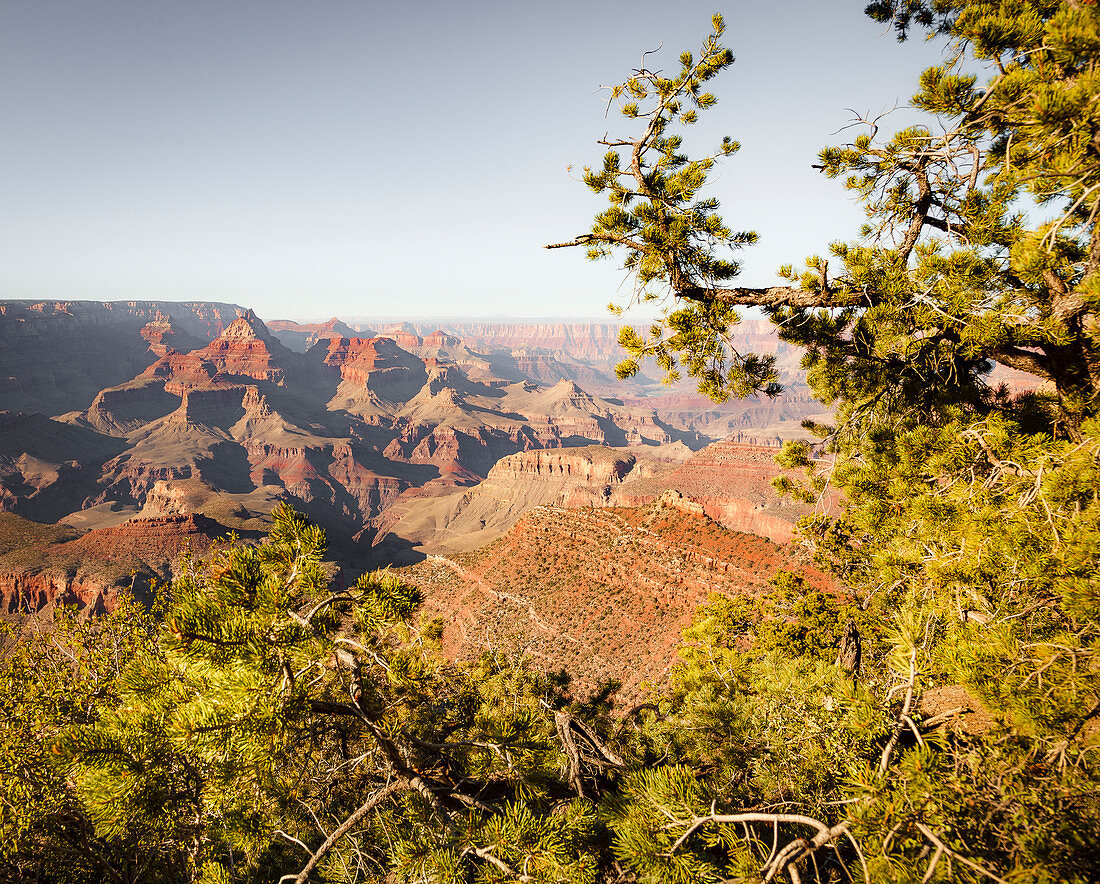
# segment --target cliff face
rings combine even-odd
[[[403,403],[412,399],[427,380],[427,370],[423,361],[402,348],[390,338],[333,337],[317,345],[316,350],[324,349],[323,363],[338,370],[341,382],[339,393],[341,404],[354,411],[359,403],[373,403],[378,399],[393,403]]]
[[[702,514],[728,529],[754,534],[780,544],[789,541],[797,522],[811,507],[777,496],[770,479],[785,473],[773,460],[778,449],[726,441],[715,443],[695,454],[680,443],[658,447],[611,448],[595,446],[528,451],[501,458],[477,486],[426,499],[412,491],[396,500],[380,523],[377,542],[398,560],[411,561],[421,554],[448,554],[475,549],[497,538],[532,508],[546,505],[578,509],[614,506],[636,507],[660,501],[687,511]],[[835,505],[835,499],[827,499],[822,505]]]
[[[62,572],[0,572],[0,619],[13,620],[33,615],[47,622],[58,608],[75,607],[88,617],[113,610],[117,602],[120,586],[95,577],[89,578]]]
[[[0,618],[11,619],[34,615],[48,618],[57,606],[76,605],[85,616],[112,610],[121,590],[147,591],[151,582],[171,579],[173,563],[185,552],[203,554],[225,530],[215,522],[198,515],[137,519],[109,528],[82,533],[60,530],[48,532],[41,526],[19,524],[17,517],[0,513],[0,534],[10,538],[6,550],[0,545]],[[10,537],[20,531],[28,542],[12,544]]]
[[[206,342],[219,335],[241,308],[228,304],[197,302],[180,303],[149,301],[115,302],[63,301],[0,301],[0,410],[38,411],[51,415],[86,408],[99,391],[134,378],[157,358],[156,342],[142,336],[142,330],[148,323],[169,322],[184,346]]]

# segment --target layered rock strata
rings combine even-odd
[[[9,535],[22,527],[30,542],[15,546],[0,554],[0,616],[9,620],[33,615],[48,618],[57,606],[75,605],[85,616],[113,609],[122,590],[148,595],[152,582],[171,579],[173,566],[184,553],[203,554],[226,529],[201,515],[135,519],[113,527],[85,532],[65,531],[44,534],[33,526],[19,526],[13,516],[0,513],[0,530]]]
[[[136,516],[166,518],[204,512],[233,530],[262,530],[267,513],[281,500],[288,501],[326,528],[340,553],[362,566],[378,563],[386,547],[371,545],[392,506],[418,495],[426,499],[481,482],[501,458],[517,453],[598,445],[653,447],[679,440],[698,447],[701,438],[665,425],[650,409],[599,399],[567,379],[548,386],[496,375],[489,359],[469,349],[455,335],[437,328],[423,335],[401,326],[379,336],[348,335],[340,322],[293,330],[305,352],[286,347],[250,310],[213,310],[204,325],[198,313],[152,304],[134,306],[124,323],[108,310],[59,306],[14,310],[0,325],[41,314],[59,322],[102,322],[114,332],[128,331],[143,354],[133,375],[90,393],[82,406],[51,419],[19,413],[0,420],[0,508],[86,529],[111,529]]]

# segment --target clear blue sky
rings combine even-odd
[[[810,170],[817,152],[856,111],[874,113],[909,99],[919,71],[939,58],[938,48],[918,40],[902,45],[862,15],[863,1],[777,0],[773,2],[549,0],[219,0],[0,0],[0,298],[227,300],[252,306],[264,318],[388,315],[600,316],[621,284],[613,265],[588,263],[579,250],[545,251],[541,246],[585,231],[601,202],[568,174],[603,156],[595,138],[630,133],[625,119],[605,113],[597,86],[621,81],[648,50],[663,42],[662,67],[672,70],[681,49],[696,50],[716,9],[725,15],[736,64],[713,83],[720,103],[695,130],[693,143],[709,150],[727,132],[744,145],[714,181],[727,223],[760,232],[763,243],[743,253],[745,284],[770,284],[779,265],[824,249],[831,238],[854,236],[862,216],[842,187]]]

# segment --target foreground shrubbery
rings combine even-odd
[[[606,701],[570,702],[561,683],[497,656],[455,665],[437,653],[438,623],[417,622],[415,593],[389,573],[369,574],[347,591],[332,593],[322,572],[323,534],[283,507],[263,545],[228,547],[205,561],[192,561],[158,614],[128,606],[89,625],[62,618],[55,630],[26,638],[7,652],[0,673],[3,805],[0,878],[29,881],[257,881],[298,880],[695,881],[799,876],[806,880],[978,880],[1094,880],[1100,871],[1090,835],[1099,824],[1096,767],[1083,711],[1065,702],[1071,655],[1003,660],[1004,648],[974,644],[971,625],[918,616],[905,604],[881,635],[867,627],[882,615],[854,610],[868,636],[859,680],[834,661],[835,648],[816,642],[801,627],[822,635],[854,611],[815,594],[795,613],[797,579],[781,577],[765,614],[740,601],[715,597],[689,629],[671,690],[644,706],[610,715]],[[960,682],[990,703],[998,724],[983,734],[925,724],[911,695],[945,680]],[[1064,620],[1052,645],[1069,648]]]

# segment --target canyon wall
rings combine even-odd
[[[423,555],[450,554],[473,550],[498,538],[529,511],[542,505],[580,509],[647,505],[659,501],[705,515],[727,529],[756,535],[781,544],[791,540],[798,520],[813,511],[813,507],[780,496],[771,485],[772,478],[791,473],[775,464],[776,448],[721,441],[695,454],[681,444],[652,447],[614,448],[593,446],[521,452],[500,459],[480,484],[444,495],[425,496],[413,490],[395,501],[380,521],[376,541],[393,560],[411,562]],[[836,505],[835,496],[821,501],[826,510]]]
[[[188,342],[207,342],[218,336],[242,309],[234,304],[206,302],[129,301],[125,302],[2,300],[0,304],[0,410],[38,411],[51,416],[86,407],[101,389],[120,384],[140,373],[156,358],[140,331],[149,323],[170,321],[185,335]]]
[[[15,619],[34,615],[47,619],[58,606],[76,606],[84,617],[113,609],[120,592],[129,591],[148,597],[156,582],[171,580],[174,567],[185,553],[202,555],[227,531],[211,519],[196,514],[132,520],[110,528],[81,532],[64,528],[50,529],[33,523],[24,525],[16,515],[0,513],[0,618]],[[20,531],[24,542],[15,542],[12,536]]]

